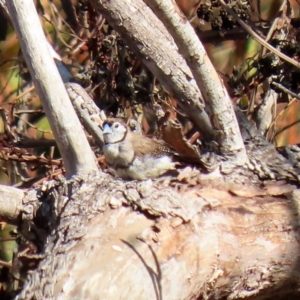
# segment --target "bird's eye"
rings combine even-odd
[[[119,126],[119,124],[117,123],[113,126],[116,128],[120,127]]]

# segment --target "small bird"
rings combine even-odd
[[[170,170],[174,170],[177,162],[173,162],[173,157],[175,153],[165,142],[158,140],[148,138],[138,131],[132,131],[122,119],[110,118],[103,122],[103,129],[104,145],[103,150],[106,161],[115,171],[118,176],[124,179],[144,180],[151,178],[156,178]]]

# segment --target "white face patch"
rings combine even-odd
[[[106,144],[110,144],[122,141],[124,138],[126,134],[127,129],[126,128],[124,125],[118,122],[116,122],[112,124],[111,125],[107,124],[104,125],[103,131],[103,135],[104,141]]]

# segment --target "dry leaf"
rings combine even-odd
[[[181,155],[184,157],[192,159],[200,162],[201,157],[198,151],[195,146],[192,145],[188,142],[183,133],[181,125],[179,122],[172,120],[166,120],[161,127],[163,140],[174,149]]]

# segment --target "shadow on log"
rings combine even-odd
[[[228,184],[218,175],[201,175],[198,171],[189,169],[189,173],[195,175],[192,183],[179,181],[175,178],[162,178],[156,181],[134,182],[125,182],[117,180],[106,174],[94,174],[89,177],[62,184],[40,198],[43,204],[38,209],[42,210],[55,200],[51,227],[47,226],[46,232],[51,232],[45,251],[45,257],[34,272],[30,275],[19,299],[121,299],[276,299],[295,299],[300,296],[296,292],[299,284],[299,192],[293,185],[282,182],[269,183],[262,186],[258,184],[248,185]],[[34,195],[33,190],[27,197],[27,202],[34,206],[39,204],[33,201]],[[34,207],[26,211],[36,211]]]

